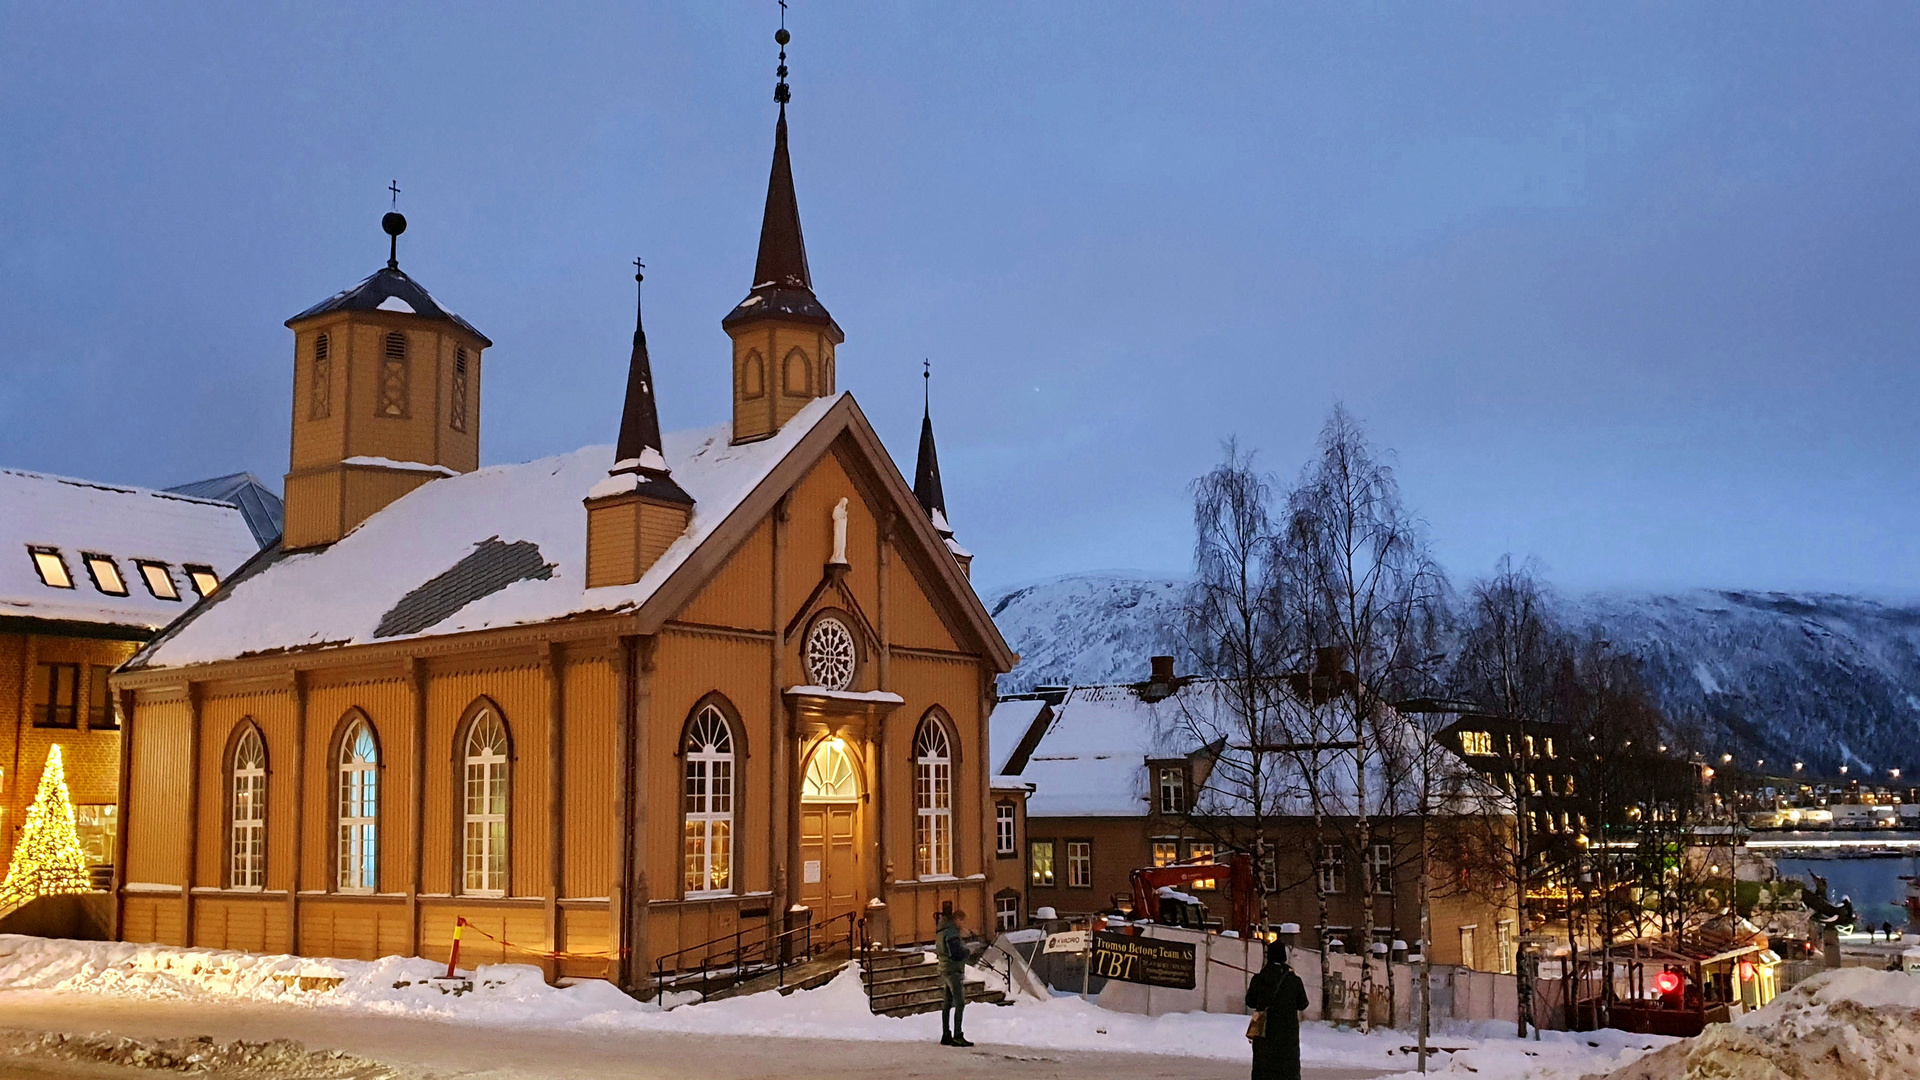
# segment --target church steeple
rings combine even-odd
[[[587,513],[586,584],[588,588],[632,584],[639,580],[689,524],[695,500],[673,480],[665,458],[641,309],[637,300],[636,319],[624,407],[613,466],[608,477],[595,486],[584,501]],[[644,264],[636,258],[636,285],[644,281]]]
[[[781,48],[774,96],[778,106],[773,157],[753,281],[748,295],[723,319],[722,325],[733,341],[734,443],[769,437],[811,399],[835,393],[834,348],[844,341],[844,334],[814,294],[799,215],[789,152],[786,107],[791,98],[785,48],[792,37],[783,26],[774,37]]]
[[[923,362],[923,417],[913,489],[916,498],[928,515],[932,525],[963,571],[969,571],[973,555],[958,543],[948,520],[930,412],[930,363]]]

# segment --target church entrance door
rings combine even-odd
[[[863,903],[859,843],[861,809],[858,772],[842,738],[832,736],[821,743],[808,760],[803,785],[801,815],[801,902],[813,911],[815,925],[850,911],[858,911]]]

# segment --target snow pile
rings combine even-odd
[[[1920,977],[1860,967],[1825,972],[1787,991],[1768,1006],[1733,1023],[1711,1026],[1701,1036],[1663,1049],[1607,1075],[1607,1080],[1892,1080],[1920,1074]]]
[[[228,998],[308,1008],[418,1017],[496,1027],[518,1026],[613,1032],[659,1032],[931,1043],[940,1033],[937,1013],[898,1018],[872,1015],[857,965],[851,965],[823,988],[786,995],[764,993],[668,1010],[634,1000],[603,981],[589,981],[561,989],[547,985],[537,968],[521,965],[483,966],[470,973],[472,988],[450,993],[432,981],[445,967],[419,958],[388,957],[375,961],[319,959],[107,942],[79,942],[0,935],[0,1004],[11,993],[85,993],[137,998]],[[1153,1017],[1107,1011],[1070,995],[1042,1001],[1024,996],[1008,1007],[974,1005],[966,1011],[966,1034],[978,1043],[1059,1050],[1116,1051],[1247,1061],[1244,1016],[1198,1013]],[[1515,1040],[1509,1024],[1487,1024],[1436,1035],[1431,1069],[1490,1077],[1569,1078],[1606,1069],[1671,1040],[1619,1033],[1546,1033],[1539,1042]],[[1301,1029],[1305,1065],[1397,1072],[1413,1068],[1411,1032],[1384,1030],[1368,1035],[1311,1022]]]
[[[98,1035],[39,1034],[0,1032],[0,1058],[31,1066],[60,1061],[91,1063],[114,1067],[195,1073],[212,1073],[228,1080],[392,1080],[399,1075],[392,1067],[339,1051],[309,1051],[297,1041],[278,1039],[262,1042],[233,1041],[221,1044],[206,1036],[189,1039],[137,1039]]]

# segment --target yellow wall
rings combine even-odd
[[[91,669],[116,666],[136,649],[134,642],[0,631],[0,767],[0,874],[9,862],[16,835],[35,796],[52,745],[60,744],[71,801],[77,806],[110,807],[118,801],[120,732],[115,728],[94,729],[89,716],[93,706]],[[32,711],[33,681],[38,663],[79,664],[79,719],[75,729],[37,726]]]

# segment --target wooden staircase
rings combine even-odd
[[[937,1011],[943,1006],[945,998],[937,966],[930,953],[920,950],[895,951],[874,949],[867,954],[863,975],[868,991],[872,1012],[876,1014],[899,1017]],[[966,982],[966,997],[969,1003],[1008,1004],[1004,991],[980,983]]]

